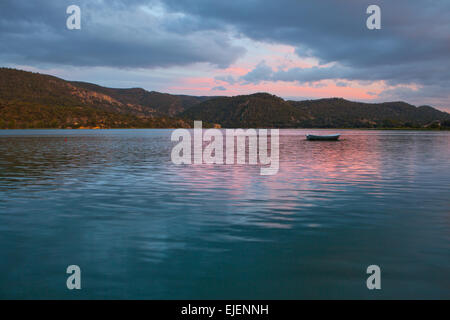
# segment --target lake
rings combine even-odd
[[[174,145],[170,140],[171,130],[0,130],[0,298],[117,299],[378,299],[404,298],[450,299],[450,132],[440,132],[337,130],[342,134],[340,142],[305,141],[305,133],[323,134],[336,131],[316,130],[280,130],[280,167],[277,175],[261,176],[257,165],[173,165],[169,156]],[[66,286],[68,265],[80,265],[82,289],[69,291]],[[368,290],[366,268],[377,264],[381,269],[381,290]]]

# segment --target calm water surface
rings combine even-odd
[[[336,142],[306,142],[304,135],[315,130],[280,130],[280,172],[273,176],[259,176],[259,166],[218,165],[176,166],[171,163],[171,130],[0,130],[0,298],[94,298],[207,299],[226,298],[261,299],[342,298],[450,298],[450,132],[369,131],[341,131],[343,140]],[[380,265],[382,272],[382,290],[374,292],[366,288],[366,267],[372,264]],[[74,263],[82,269],[82,291],[66,290],[66,268]]]

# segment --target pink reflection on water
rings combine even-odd
[[[249,188],[255,182],[266,184],[272,189],[277,187],[277,181],[281,181],[284,186],[288,182],[311,181],[319,182],[367,180],[380,178],[381,146],[376,135],[343,135],[340,141],[307,141],[304,134],[305,130],[281,130],[280,135],[280,169],[277,175],[265,177],[260,177],[259,172],[260,165],[251,165],[247,163],[243,165],[234,164],[230,165],[205,164],[199,165],[188,165],[178,166],[176,171],[180,176],[193,182],[202,182],[201,186],[197,183],[193,183],[193,188],[199,187],[202,189],[227,184],[230,194],[241,194],[243,187]],[[248,163],[248,149],[246,149],[246,158]],[[321,134],[329,133],[322,130]]]
[[[277,175],[269,176],[260,176],[260,165],[186,165],[173,168],[176,173],[191,191],[200,193],[211,192],[216,197],[219,190],[221,199],[227,199],[235,212],[250,212],[258,215],[253,224],[269,228],[291,228],[291,216],[298,216],[311,207],[332,206],[335,197],[346,192],[350,186],[378,189],[377,181],[381,178],[381,145],[378,136],[369,134],[343,134],[342,140],[336,142],[318,141],[307,141],[305,138],[306,130],[280,130],[280,169]],[[308,224],[316,228],[321,225],[310,220]],[[321,131],[320,135],[332,132]]]

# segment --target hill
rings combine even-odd
[[[414,128],[419,128],[432,125],[436,122],[441,123],[445,123],[450,120],[450,114],[438,110],[428,106],[415,107],[415,106],[402,102],[368,103],[354,102],[339,98],[334,98],[330,99],[325,99],[302,101],[290,101],[288,102],[306,114],[309,118],[301,124],[305,127],[328,128],[399,128],[403,127]]]
[[[265,93],[258,93],[250,95],[244,95],[233,97],[221,97],[205,101],[187,110],[180,115],[186,118],[201,120],[213,123],[217,123],[224,127],[249,127],[253,128],[260,127],[299,127],[306,118],[305,114],[301,109],[296,107],[276,96]]]
[[[154,92],[150,93],[142,89],[110,89],[92,84],[77,82],[69,82],[52,76],[4,68],[0,68],[0,128],[64,128],[93,127],[116,128],[141,127],[189,127],[190,124],[182,120],[172,118],[173,110],[182,110],[187,106],[197,103],[203,98],[164,95]]]
[[[232,97],[224,97],[208,100],[188,109],[180,115],[187,119],[195,119],[220,124],[224,127],[267,127],[290,128],[358,128],[450,128],[450,114],[438,110],[428,106],[416,107],[404,102],[368,103],[354,102],[339,98],[299,101],[286,101],[278,97],[264,93]]]
[[[191,127],[194,120],[202,120],[205,126],[216,124],[226,127],[258,128],[265,127],[288,128],[450,128],[450,114],[435,109],[429,106],[416,107],[404,102],[389,102],[376,104],[353,102],[338,98],[300,101],[286,101],[276,96],[266,93],[260,93],[230,97],[200,97],[168,94],[136,88],[126,89],[115,89],[84,82],[67,81],[53,76],[5,68],[0,68],[0,128],[73,128],[88,127],[111,128],[160,128]]]
[[[124,105],[123,112],[128,113],[132,113],[140,115],[164,115],[173,116],[205,100],[209,99],[209,97],[200,97],[181,95],[174,95],[152,91],[150,92],[140,88],[124,89],[105,88],[97,85],[83,82],[69,82],[73,85],[79,88],[103,94],[110,97]]]

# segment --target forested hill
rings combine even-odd
[[[189,127],[190,123],[172,116],[186,107],[204,100],[204,98],[166,95],[154,92],[148,92],[142,89],[112,89],[86,83],[66,81],[52,76],[4,68],[0,68],[0,128],[72,128],[89,127],[112,128],[144,128]]]
[[[251,95],[215,98],[201,103],[186,110],[182,115],[187,119],[199,119],[229,127],[269,127],[292,128],[433,128],[450,127],[450,114],[438,110],[428,106],[417,107],[403,102],[391,102],[376,104],[372,104],[348,101],[340,98],[300,101],[286,101],[278,97],[263,92]]]
[[[230,97],[201,97],[166,94],[137,88],[127,89],[114,89],[83,82],[66,81],[52,76],[5,68],[0,68],[0,128],[76,128],[85,127],[108,128],[160,128],[191,127],[194,120],[202,120],[206,126],[217,124],[223,127],[237,127],[318,128],[450,128],[450,115],[428,106],[417,107],[403,102],[389,102],[377,104],[360,103],[337,98],[301,101],[286,101],[274,95],[263,93]]]
[[[333,98],[331,99],[325,99],[302,101],[290,101],[291,104],[306,114],[308,119],[301,124],[306,127],[329,128],[390,128],[407,127],[411,128],[436,127],[443,125],[450,127],[450,114],[438,110],[429,106],[423,106],[417,107],[404,102],[366,103],[354,102],[339,98]]]
[[[304,111],[288,102],[276,96],[265,93],[256,93],[256,94],[231,97],[221,97],[208,100],[190,108],[183,112],[182,116],[188,119],[198,119],[213,123],[217,123],[224,127],[240,127],[244,128],[267,127],[278,127],[282,128],[291,127],[301,127],[303,122],[307,120],[308,116]]]

